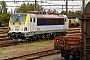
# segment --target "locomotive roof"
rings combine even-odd
[[[30,14],[30,17],[34,18],[38,17],[34,14]]]
[[[28,14],[26,13],[14,13],[11,15],[16,14]]]
[[[46,14],[46,15],[39,14],[35,15],[36,14],[30,14],[31,17],[43,18],[65,18],[67,16],[63,16],[62,14],[62,16],[58,15],[50,15]]]
[[[52,15],[44,14],[46,15],[42,14],[30,14],[30,17],[35,18],[66,18],[68,16],[64,15]],[[16,14],[28,14],[26,13],[13,13]]]

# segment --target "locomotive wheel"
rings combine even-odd
[[[18,42],[18,39],[13,39],[14,42]]]
[[[54,38],[52,33],[51,35],[50,33],[49,39],[52,40]]]
[[[33,37],[32,36],[28,38],[27,41],[28,42],[33,42]]]

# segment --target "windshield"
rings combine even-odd
[[[14,22],[24,23],[26,18],[26,14],[13,14],[11,18],[12,18],[12,21],[10,22],[16,23]]]

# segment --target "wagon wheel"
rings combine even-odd
[[[66,55],[64,56],[65,60],[69,60],[68,55]]]
[[[69,55],[69,60],[73,60],[73,56],[71,55]]]
[[[65,55],[65,60],[73,60],[73,56],[71,55]]]

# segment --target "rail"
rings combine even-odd
[[[47,50],[39,52],[31,53],[23,55],[10,58],[6,58],[3,60],[17,60],[21,59],[24,60],[22,59],[28,60],[39,59],[39,58],[48,56],[58,54],[57,51],[53,50],[55,49],[49,49],[51,50]]]

